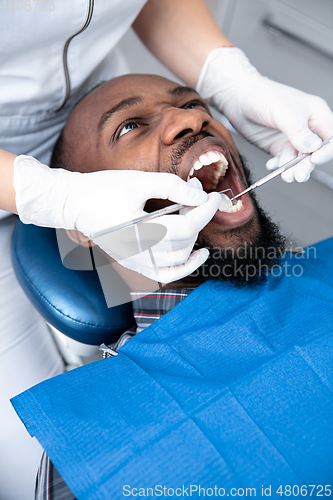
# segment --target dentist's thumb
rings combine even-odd
[[[188,182],[186,182],[176,175],[174,175],[167,173],[156,173],[156,182],[150,193],[150,197],[165,199],[188,206],[196,206],[204,204],[207,201],[208,197],[207,193],[203,189],[201,183],[195,178]],[[155,174],[150,174],[151,176]]]
[[[322,139],[317,135],[312,132],[307,126],[304,126],[293,135],[290,140],[295,149],[301,153],[311,153],[315,151],[320,147],[322,143]]]

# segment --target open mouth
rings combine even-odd
[[[228,203],[231,197],[236,194],[231,187],[231,175],[227,175],[228,171],[228,161],[222,152],[213,149],[199,156],[198,160],[196,160],[188,175],[187,180],[193,177],[198,178],[203,186],[203,189],[208,193],[214,191],[226,191],[220,205],[219,210],[229,213],[234,213],[239,211],[243,208],[243,204],[241,200],[237,200],[235,204]]]
[[[230,201],[231,198],[244,190],[246,186],[240,177],[237,169],[233,162],[232,158],[224,146],[220,144],[218,139],[211,137],[202,140],[192,146],[191,151],[185,160],[182,171],[186,180],[196,177],[201,183],[204,190],[208,193],[225,191],[225,195],[221,195],[221,204],[213,220],[230,226],[242,224],[252,216],[253,212],[253,206],[249,196],[245,195],[233,205]]]

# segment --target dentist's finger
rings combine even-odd
[[[306,182],[310,177],[310,175],[315,166],[311,161],[310,157],[306,158],[293,168],[293,173],[294,177],[297,182]]]
[[[190,209],[186,208],[181,211],[185,215],[165,215],[159,218],[159,223],[164,225],[167,231],[167,234],[163,241],[159,244],[159,249],[163,250],[163,242],[171,241],[173,249],[181,248],[192,242],[194,243],[200,230],[208,224],[215,214],[221,202],[221,196],[215,192],[209,194],[206,203]]]
[[[294,95],[294,102],[290,100],[289,105],[283,106],[283,112],[278,114],[276,124],[278,129],[285,133],[293,147],[299,152],[304,153],[309,153],[313,152],[319,148],[322,142],[322,133],[314,133],[313,127],[309,127],[315,116],[320,116],[323,120],[328,116],[332,116],[332,113],[327,104],[324,100],[316,96],[310,96],[294,89],[290,89],[285,88],[287,91],[286,97],[292,98]],[[303,99],[303,106],[300,106],[301,99]]]
[[[288,162],[297,156],[298,154],[297,150],[293,147],[291,143],[287,142],[286,142],[282,149],[280,154],[279,157],[279,167],[280,167]]]
[[[181,216],[184,217],[189,227],[195,228],[198,232],[205,227],[208,223],[213,217],[217,211],[221,203],[221,198],[220,194],[216,192],[213,192],[208,195],[208,200],[204,204],[197,207],[189,211],[185,215]]]
[[[199,189],[203,190],[203,187],[200,181],[195,176],[187,181],[187,185],[188,184]],[[190,212],[193,208],[194,207],[188,206],[179,211],[180,216],[181,215],[185,215]],[[208,200],[208,195],[207,198]]]
[[[280,155],[279,160],[279,167],[285,164],[297,156],[297,152],[291,143],[287,142],[283,148]],[[290,183],[294,181],[294,169],[292,168],[287,170],[281,174],[281,177],[285,182]]]
[[[203,188],[202,184],[198,178],[194,177],[191,177],[187,182],[187,184],[197,188],[201,190],[203,190]]]
[[[193,249],[194,244],[196,240],[196,236],[190,243],[184,242],[183,247],[174,249],[174,245],[170,242],[170,249],[162,251],[156,250],[156,247],[152,248],[152,252],[155,264],[158,268],[165,267],[169,267],[178,266],[185,263],[189,258]]]
[[[294,177],[293,168],[290,168],[290,169],[282,173],[281,176],[282,180],[287,183],[292,183],[294,181]]]
[[[327,144],[311,155],[311,162],[318,165],[324,164],[333,159],[333,142]]]
[[[186,182],[176,175],[165,173],[150,173],[149,198],[156,198],[167,199],[176,203],[180,203],[184,205],[193,206],[201,205],[207,201],[207,193],[198,184],[194,185],[188,182]],[[148,196],[146,192],[144,196]]]
[[[183,264],[177,266],[173,266],[161,268],[157,269],[156,275],[159,282],[165,284],[182,279],[183,278],[190,275],[192,273],[206,261],[209,256],[209,252],[207,248],[202,248],[192,253],[187,261]]]
[[[279,166],[279,157],[274,157],[270,159],[266,162],[266,168],[271,171],[274,170],[276,170]]]

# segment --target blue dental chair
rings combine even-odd
[[[131,302],[114,307],[107,307],[103,292],[97,272],[93,265],[83,266],[92,270],[75,270],[65,267],[60,256],[57,241],[56,230],[32,225],[26,225],[18,221],[13,235],[12,250],[12,260],[17,279],[28,297],[39,312],[49,324],[70,338],[81,343],[97,346],[104,342],[110,344],[116,341],[124,331],[133,325],[134,321]],[[85,252],[84,259],[90,259],[89,248],[77,247],[76,258],[80,259]]]

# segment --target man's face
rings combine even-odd
[[[206,192],[221,191],[231,188],[235,195],[244,190],[247,185],[241,160],[229,132],[220,122],[213,118],[205,101],[193,90],[157,76],[147,75],[127,75],[104,83],[88,95],[74,110],[70,116],[64,131],[65,148],[74,146],[75,154],[75,165],[73,169],[83,172],[103,170],[138,170],[150,172],[164,172],[177,175],[185,181],[193,175],[200,180]],[[218,212],[201,232],[200,237],[211,246],[238,248],[246,242],[251,245],[255,243],[260,232],[257,211],[249,195],[244,195],[242,199],[242,208],[234,213]],[[149,212],[171,203],[160,200],[155,200],[146,206]],[[224,156],[228,163],[228,170],[223,174],[220,153]]]

